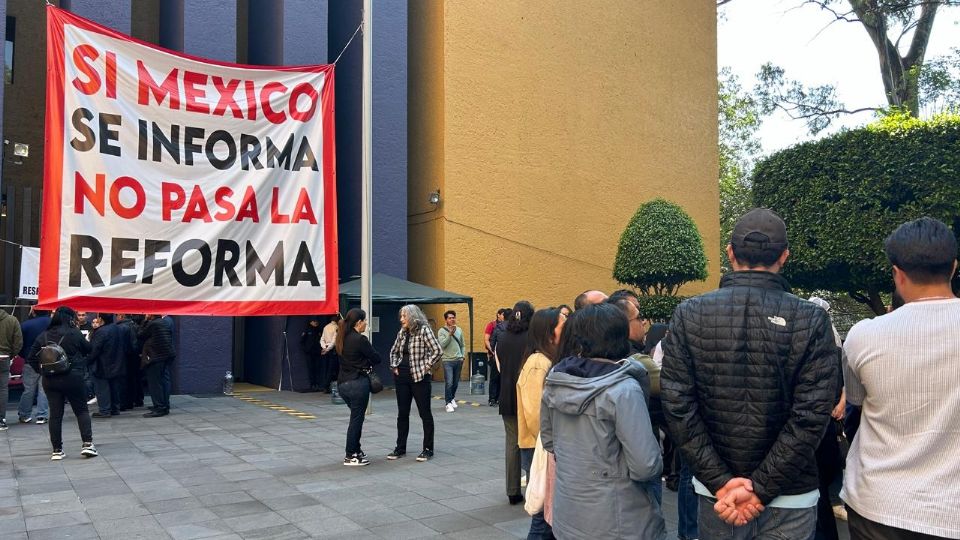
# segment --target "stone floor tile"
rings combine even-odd
[[[242,515],[225,518],[224,520],[232,530],[242,534],[247,531],[269,527],[289,524],[290,522],[278,513],[270,511],[262,513]]]
[[[232,529],[223,520],[214,520],[210,521],[188,524],[171,525],[165,528],[168,534],[175,540],[194,540],[204,538],[220,537],[232,534]]]
[[[343,516],[337,516],[330,518],[314,520],[296,523],[297,527],[311,536],[317,537],[330,536],[346,533],[351,533],[362,529],[358,524]]]
[[[79,511],[77,512],[72,512],[29,517],[25,519],[26,525],[26,530],[29,531],[59,527],[64,527],[88,523],[91,521],[88,515],[85,512]]]
[[[243,532],[241,535],[244,540],[298,540],[310,538],[310,536],[292,524],[256,529]]]
[[[260,499],[261,502],[274,511],[293,509],[309,506],[313,506],[318,504],[318,500],[308,495],[302,494],[273,498]]]
[[[194,508],[153,515],[159,524],[165,528],[176,525],[187,524],[216,520],[218,516],[206,508]]]
[[[441,534],[416,521],[411,520],[403,522],[369,528],[371,532],[385,539],[396,540],[406,540],[420,538],[437,537]]]
[[[484,526],[484,523],[470,517],[466,514],[458,512],[419,520],[421,523],[434,530],[441,533],[450,533]]]
[[[242,502],[221,505],[208,507],[208,509],[221,518],[225,518],[244,515],[263,513],[268,512],[270,509],[260,501],[251,500]]]

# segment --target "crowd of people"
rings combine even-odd
[[[149,418],[166,416],[170,409],[170,365],[176,356],[173,340],[174,325],[170,317],[155,315],[133,315],[101,313],[92,318],[85,312],[77,312],[70,307],[62,306],[53,311],[33,309],[22,325],[12,315],[0,310],[0,430],[7,430],[6,413],[10,368],[17,356],[22,359],[22,392],[18,406],[19,424],[49,424],[53,460],[63,459],[62,424],[65,406],[68,402],[77,420],[82,442],[81,456],[94,457],[99,454],[93,443],[91,418],[109,419],[123,412],[144,406],[144,381],[152,402],[150,409],[142,416]],[[63,366],[55,370],[44,366],[48,350],[55,361],[61,354]],[[98,410],[91,414],[89,408],[95,404]]]
[[[753,209],[738,220],[726,251],[733,270],[723,276],[718,289],[681,302],[667,325],[651,325],[633,291],[584,291],[570,308],[563,306],[537,310],[525,300],[499,312],[484,334],[492,360],[489,405],[498,407],[505,433],[505,491],[510,504],[524,503],[520,474],[547,453],[535,476],[546,475],[542,504],[526,507],[532,516],[528,539],[667,538],[661,505],[663,474],[671,474],[678,494],[678,536],[681,540],[775,538],[795,539],[838,538],[828,487],[842,467],[836,436],[845,429],[850,442],[841,495],[846,505],[851,539],[960,539],[960,458],[960,394],[956,392],[960,362],[953,336],[960,323],[960,303],[950,286],[957,269],[957,241],[944,223],[926,217],[902,224],[883,243],[895,283],[894,312],[855,324],[843,343],[831,322],[827,302],[796,297],[780,273],[790,256],[784,220],[768,209]],[[433,420],[429,408],[429,370],[439,360],[456,361],[448,312],[445,339],[439,340],[416,305],[401,309],[403,326],[390,353],[390,365],[398,381],[398,443],[388,460],[405,455],[411,398],[417,402],[424,429],[423,460],[433,455]],[[347,399],[352,412],[345,464],[367,464],[358,442],[370,383],[353,376],[381,360],[360,334],[355,336],[358,363],[340,371],[341,386],[356,378],[359,390]],[[859,428],[838,424],[848,414]],[[447,411],[456,389],[447,384]],[[365,320],[363,312],[346,320]]]

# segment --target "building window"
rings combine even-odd
[[[6,84],[12,84],[14,79],[14,53],[16,26],[16,17],[6,16],[6,40],[4,53],[5,53],[4,75]]]

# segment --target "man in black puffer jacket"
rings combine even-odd
[[[173,341],[173,323],[171,319],[157,315],[147,315],[145,320],[138,334],[138,340],[143,342],[142,361],[148,384],[149,391],[153,405],[150,412],[142,415],[147,418],[166,416],[169,412],[170,380],[170,365],[175,358],[176,354]]]
[[[128,351],[127,336],[123,330],[115,324],[113,314],[101,313],[99,318],[104,321],[104,325],[100,327],[94,332],[91,342],[92,351],[86,360],[87,365],[91,366],[99,410],[90,416],[96,418],[109,418],[118,414],[121,397],[123,393],[123,383],[126,372],[126,355]]]
[[[811,538],[815,527],[818,484],[815,451],[823,435],[835,402],[840,350],[835,344],[827,312],[791,294],[787,281],[778,274],[789,255],[785,225],[778,215],[767,209],[755,209],[740,217],[726,251],[735,271],[722,277],[719,289],[684,302],[676,309],[663,345],[664,357],[661,378],[661,394],[668,425],[685,459],[693,467],[695,488],[700,496],[699,538],[754,538],[780,534],[787,538]],[[777,511],[762,511],[766,507],[776,507]]]

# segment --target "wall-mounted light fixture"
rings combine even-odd
[[[16,165],[23,165],[23,158],[29,157],[29,144],[25,143],[14,142],[12,151],[14,157],[8,161]],[[4,147],[3,149],[5,154],[11,144],[11,143],[8,139],[4,139],[3,142]]]
[[[441,201],[440,192],[439,188],[429,194],[428,202],[434,206],[438,206]]]

